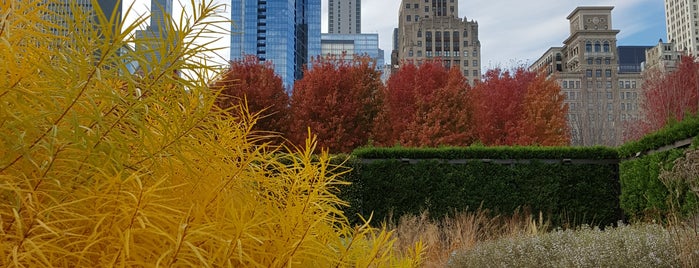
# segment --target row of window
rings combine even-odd
[[[603,59],[601,58],[592,59],[594,58],[588,58],[587,60],[587,64],[592,66],[593,62],[597,65],[601,65],[603,61]],[[609,65],[611,64],[611,59],[609,58],[604,58],[604,64]]]
[[[604,76],[606,77],[610,77],[612,76],[612,72],[611,69],[605,69],[604,72]],[[602,77],[602,69],[596,69],[594,73],[595,73],[595,77]],[[593,70],[591,69],[586,69],[586,77],[593,77]]]
[[[449,31],[445,31],[443,32],[439,31],[435,31],[434,34],[436,40],[440,42],[442,35],[448,42],[450,36]],[[459,31],[453,31],[452,35],[454,40],[458,40],[459,38]],[[430,41],[432,38],[433,32],[431,31],[427,31],[425,35]],[[467,36],[468,38],[468,32],[467,30],[463,30],[462,37],[466,38]],[[421,38],[423,35],[422,30],[418,30],[417,35],[418,38]]]
[[[610,52],[610,45],[608,41],[601,42],[599,41],[595,41],[594,43],[591,41],[587,41],[585,45],[586,52]]]

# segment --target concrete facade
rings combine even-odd
[[[328,0],[328,33],[333,34],[361,34],[361,0]]]
[[[398,48],[392,52],[392,65],[396,69],[400,64],[411,63],[418,65],[427,60],[441,59],[447,67],[457,66],[468,80],[472,84],[481,79],[481,46],[478,37],[478,23],[473,20],[469,21],[465,18],[458,18],[458,0],[402,0],[399,12],[399,26],[394,38],[394,47]]]
[[[578,7],[567,17],[570,25],[570,34],[561,47],[553,47],[546,51],[535,63],[530,66],[530,70],[540,70],[555,78],[561,86],[562,92],[566,98],[565,103],[569,106],[568,121],[571,130],[571,140],[573,145],[601,145],[616,146],[622,142],[625,121],[638,118],[639,92],[642,81],[640,71],[644,56],[639,56],[648,47],[618,47],[616,36],[620,31],[612,28],[611,7],[599,6],[601,7]]]
[[[676,50],[674,44],[670,42],[666,43],[661,40],[659,40],[657,45],[651,48],[646,50],[645,56],[646,60],[644,64],[644,71],[657,70],[662,73],[666,73],[675,71],[679,67],[679,63],[681,59],[682,52]]]
[[[673,44],[676,51],[684,52],[689,55],[699,56],[699,10],[697,0],[664,0],[668,41]]]

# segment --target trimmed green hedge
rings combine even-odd
[[[614,148],[597,146],[595,147],[493,147],[473,146],[471,147],[454,147],[432,148],[403,148],[399,147],[385,148],[361,148],[356,150],[351,154],[358,158],[369,159],[399,159],[403,158],[416,159],[567,159],[618,159],[617,152]]]
[[[683,121],[671,124],[656,132],[647,135],[638,141],[629,142],[623,145],[618,148],[618,153],[621,158],[626,158],[634,156],[638,153],[644,152],[664,146],[672,144],[677,141],[693,137],[699,136],[699,116],[687,116]],[[696,137],[694,140],[696,145]]]
[[[375,153],[365,149],[354,152],[355,156],[372,156],[382,159],[362,162],[358,157],[353,160],[354,172],[345,179],[353,183],[345,195],[352,205],[345,213],[349,216],[359,214],[366,218],[373,212],[374,219],[383,220],[392,215],[394,220],[405,214],[417,214],[427,209],[432,217],[439,218],[454,212],[483,207],[497,214],[508,214],[524,206],[535,212],[540,211],[549,216],[554,224],[570,224],[585,223],[599,225],[607,225],[621,219],[622,213],[619,207],[618,163],[600,164],[547,164],[534,159],[530,164],[510,164],[506,165],[484,162],[480,160],[469,160],[462,164],[450,164],[433,158],[445,159],[441,153],[462,157],[504,159],[506,155],[529,159],[534,157],[525,155],[527,149],[533,151],[532,155],[542,159],[569,158],[562,152],[573,151],[579,153],[570,155],[581,157],[595,151],[600,152],[595,159],[601,160],[600,155],[616,156],[615,150],[606,148],[539,148],[535,150],[528,148],[497,148],[473,147],[460,150],[452,148],[434,150],[424,149],[406,149],[402,155],[399,149],[377,149]],[[413,164],[399,160],[408,156],[414,157],[418,154],[426,159]],[[390,156],[395,159],[384,159]]]

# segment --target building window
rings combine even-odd
[[[586,72],[586,77],[592,77],[592,71],[591,69],[587,69]]]
[[[469,56],[469,52],[468,51],[464,51],[463,54],[464,57],[468,57]]]
[[[421,50],[418,50],[417,53],[417,57],[422,57],[422,53],[423,54]]]
[[[460,55],[459,51],[454,51],[454,57],[459,57]]]
[[[415,3],[413,7],[416,9],[420,8],[419,7],[419,4],[416,3],[416,5]]]
[[[407,9],[410,9],[410,4],[409,3],[405,5],[406,10]]]
[[[607,65],[611,64],[611,62],[610,58],[605,58],[605,64]]]
[[[470,74],[468,70],[464,70],[463,72],[464,76],[469,76],[469,74]]]
[[[594,47],[595,45],[595,50],[593,51],[597,52],[601,52],[601,45],[599,41],[596,41]]]
[[[631,81],[631,88],[634,88],[635,90],[636,86],[636,81]]]
[[[469,31],[465,30],[463,32],[463,37],[468,37],[468,32]]]
[[[420,29],[417,33],[417,37],[422,37],[422,32]]]
[[[474,77],[478,77],[479,75],[478,70],[473,70],[472,73]]]
[[[619,81],[619,87],[620,89],[623,88],[624,82],[623,81]]]
[[[612,74],[611,69],[606,69],[605,72],[605,76],[607,77],[611,77]]]
[[[473,60],[472,62],[472,66],[474,67],[478,67],[478,61],[477,60]]]
[[[411,20],[411,15],[407,15],[406,17],[406,21],[410,22]]]
[[[606,40],[603,45],[603,52],[610,52],[610,46],[608,42]]]
[[[589,41],[587,41],[585,46],[586,52],[592,52],[592,43]]]
[[[444,54],[445,57],[450,57],[450,51],[445,51]]]
[[[612,87],[612,82],[610,81],[606,81],[606,89],[611,89]],[[610,94],[608,94],[608,98],[611,98],[611,92],[607,92]]]
[[[590,65],[594,64],[593,63],[593,59],[592,58],[588,58],[587,60],[587,64]]]
[[[595,76],[597,77],[601,77],[602,75],[602,70],[600,69],[596,69],[595,72]]]
[[[432,56],[432,51],[426,51],[426,56],[429,58],[433,57]]]
[[[472,52],[472,56],[475,57],[476,57],[478,53],[477,50],[473,50]]]
[[[417,41],[417,45],[418,47],[422,47],[423,43],[422,45],[422,41]]]
[[[427,6],[424,7],[424,12],[429,12],[429,7]]]
[[[466,47],[468,46],[468,41],[463,41],[463,46]]]
[[[409,54],[409,57],[413,57],[413,50],[410,50],[408,54]]]
[[[630,87],[631,89],[630,85],[630,81],[625,81],[625,88],[629,89]]]
[[[464,61],[462,62],[464,62],[463,66],[466,67],[468,67],[468,63],[470,63],[466,60]]]
[[[562,87],[565,89],[569,88],[568,87],[568,82],[567,81],[563,81],[562,83]]]

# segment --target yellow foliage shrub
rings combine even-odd
[[[113,31],[109,23],[104,15],[75,14],[75,19],[66,18],[67,25],[50,24],[41,17],[50,12],[40,0],[10,0],[0,3],[0,267],[106,267],[116,266],[239,267],[355,267],[418,266],[422,249],[419,243],[409,254],[394,252],[391,232],[365,226],[351,227],[340,209],[345,203],[336,196],[343,167],[331,166],[327,152],[313,157],[315,142],[310,138],[304,148],[292,149],[264,143],[265,137],[250,131],[256,119],[241,107],[234,117],[214,106],[215,95],[208,90],[209,79],[216,69],[203,63],[218,22],[227,21],[217,15],[218,5],[192,2],[192,10],[168,27],[174,31],[164,40],[146,40],[152,44],[175,44],[142,50],[127,49],[137,42],[129,33],[142,26],[145,16],[128,25],[119,25],[117,33]],[[49,34],[47,29],[59,27],[70,34],[66,37]],[[143,67],[139,75],[131,75],[127,67],[134,62]],[[160,54],[161,60],[152,60],[153,53]]]

